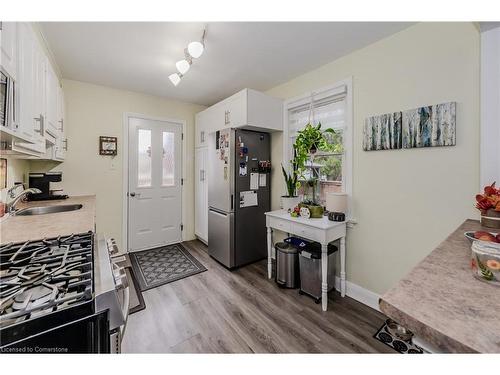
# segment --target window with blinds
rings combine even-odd
[[[329,152],[318,151],[308,163],[308,167],[306,171],[303,175],[301,187],[298,194],[306,195],[307,184],[305,182],[314,176],[318,178],[319,194],[320,203],[324,204],[326,193],[331,192],[341,192],[345,191],[344,177],[345,173],[345,158],[346,146],[344,140],[347,126],[346,109],[346,89],[343,87],[330,92],[326,92],[321,95],[312,97],[313,111],[311,115],[311,99],[297,103],[291,103],[288,108],[288,148],[289,160],[292,160],[293,146],[298,131],[304,128],[311,121],[315,125],[321,122],[321,129],[333,128],[335,132],[334,134],[325,134],[333,146],[333,151]],[[313,113],[314,119],[309,119]]]

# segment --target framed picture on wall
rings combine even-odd
[[[7,187],[7,159],[2,158],[1,160],[0,158],[0,188],[2,189]]]
[[[101,136],[99,138],[99,151],[100,155],[109,155],[113,156],[117,155],[117,137]]]

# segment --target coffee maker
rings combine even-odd
[[[58,182],[62,181],[62,172],[47,172],[45,173],[29,173],[29,187],[38,189],[42,192],[37,194],[28,193],[28,200],[31,201],[50,200],[67,199],[69,195],[65,195],[56,193],[62,191],[62,189],[50,190],[50,182]]]

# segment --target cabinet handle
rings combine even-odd
[[[203,181],[203,170],[200,170],[200,175],[199,180],[202,181]]]
[[[66,145],[62,148],[66,151],[68,150],[68,140],[66,137],[63,141],[63,143]]]
[[[230,111],[228,110],[229,111],[225,111],[225,125],[229,124],[230,122]]]
[[[205,142],[205,131],[201,131],[200,136],[200,141],[201,143]]]
[[[40,116],[33,119],[38,122],[39,122],[40,126],[40,128],[39,129],[35,129],[35,132],[37,132],[42,136],[44,136],[45,131],[44,126],[44,117],[41,113]]]
[[[64,120],[62,119],[58,121],[61,125],[61,126],[59,130],[62,132],[64,131]]]

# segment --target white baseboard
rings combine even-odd
[[[379,304],[379,300],[380,296],[373,292],[360,286],[349,281],[346,281],[346,295],[354,299],[359,302],[364,304],[380,312]],[[340,292],[340,277],[335,277],[335,289]]]

